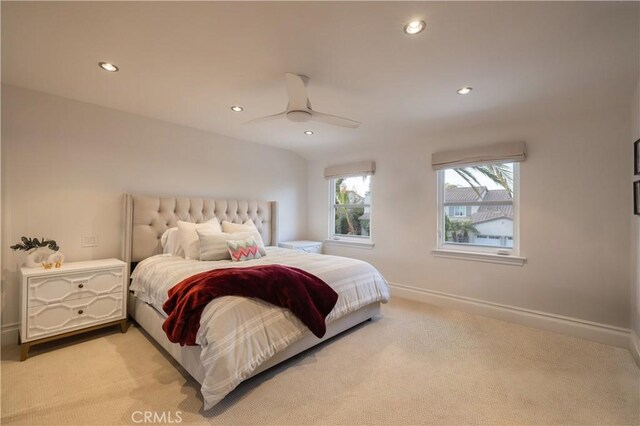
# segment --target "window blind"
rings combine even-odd
[[[437,170],[459,167],[463,167],[481,164],[505,162],[523,162],[526,158],[526,146],[525,142],[510,142],[506,143],[499,143],[486,146],[468,148],[442,151],[432,154],[432,169]]]
[[[324,172],[325,178],[329,179],[337,177],[350,175],[369,174],[375,174],[375,162],[371,161],[364,161],[362,162],[353,163],[337,165],[326,167]]]

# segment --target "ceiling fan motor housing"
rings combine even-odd
[[[287,112],[287,117],[290,121],[297,122],[306,122],[310,120],[311,118],[311,113],[307,111],[297,110],[293,111],[291,111]]]

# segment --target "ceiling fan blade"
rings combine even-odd
[[[285,111],[280,113],[254,119],[248,121],[243,123],[244,124],[253,124],[270,121],[282,118],[286,118],[286,116],[287,112]]]
[[[285,73],[287,91],[289,99],[289,103],[287,109],[288,111],[307,110],[308,102],[306,86],[302,77],[291,73]]]
[[[333,115],[312,111],[311,120],[324,123],[343,127],[352,128],[357,128],[361,123],[357,121]]]

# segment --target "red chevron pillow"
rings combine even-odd
[[[258,244],[253,237],[251,237],[241,240],[229,240],[226,242],[229,253],[231,256],[232,261],[236,262],[239,261],[243,261],[261,258],[260,248]]]

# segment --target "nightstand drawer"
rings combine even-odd
[[[321,244],[317,244],[315,245],[303,246],[299,248],[299,250],[308,253],[315,253],[319,254],[322,252],[322,248]]]
[[[87,272],[75,273],[55,274],[28,278],[28,295],[27,306],[30,308],[37,306],[61,302],[69,300],[91,297],[118,292],[122,293],[124,284],[124,268],[111,268],[102,270],[95,270]]]
[[[49,336],[114,320],[125,318],[123,291],[106,295],[70,300],[60,303],[30,307],[27,314],[26,335],[25,341],[43,338]]]
[[[291,249],[302,252],[309,253],[313,253],[322,254],[322,243],[315,241],[302,240],[300,241],[290,241],[280,242],[277,246],[284,248]]]

